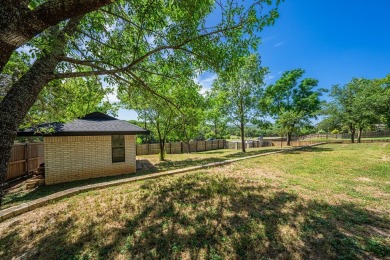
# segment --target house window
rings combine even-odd
[[[112,163],[123,162],[125,162],[125,142],[124,135],[112,135]]]

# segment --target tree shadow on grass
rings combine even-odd
[[[164,171],[180,169],[188,167],[197,166],[210,163],[226,161],[228,159],[221,157],[211,157],[209,158],[202,158],[188,159],[177,161],[166,160],[155,164],[156,169],[155,172],[160,172]]]
[[[249,156],[258,155],[266,153],[279,151],[284,149],[259,149],[257,150],[252,150],[245,153],[241,152],[238,152],[221,157],[200,158],[192,159],[187,159],[179,161],[172,161],[168,160],[154,164],[154,165],[147,160],[142,160],[142,169],[135,174],[127,174],[116,176],[111,176],[70,182],[46,186],[41,186],[31,190],[6,195],[1,209],[22,203],[24,203],[71,188],[78,187],[90,184],[94,184],[134,177],[156,173],[164,171],[180,169],[188,167],[197,166],[210,163],[218,162],[222,162],[230,159],[234,159]],[[331,148],[313,147],[309,147],[295,151],[286,151],[286,153],[296,154],[303,152],[314,152],[331,151]],[[209,151],[205,153],[210,153]]]
[[[222,162],[231,159],[263,154],[266,153],[279,151],[284,149],[262,149],[260,150],[254,150],[246,152],[238,152],[220,157],[216,157],[188,159],[178,161],[174,161],[168,160],[160,162],[154,165],[156,169],[152,170],[149,170],[149,172],[159,172],[163,171],[179,169],[189,167],[202,165],[217,162]],[[207,152],[208,155],[211,152]]]
[[[205,151],[198,152],[196,153],[205,154],[223,154],[226,152],[222,149],[223,150],[219,149],[221,150],[217,150]]]
[[[293,150],[289,150],[284,153],[289,154],[298,154],[308,152],[318,153],[321,152],[327,152],[334,151],[334,149],[333,148],[325,147],[321,147],[315,146],[313,147],[306,147],[299,149]]]
[[[352,204],[331,205],[325,202],[303,200],[295,194],[265,186],[259,186],[248,180],[200,174],[182,176],[163,183],[157,180],[148,181],[142,185],[139,192],[143,194],[136,205],[126,202],[116,209],[115,215],[98,218],[84,225],[80,221],[80,215],[89,212],[73,212],[71,216],[64,218],[59,217],[62,213],[52,216],[46,216],[41,226],[36,227],[34,244],[21,243],[18,235],[22,228],[33,228],[19,223],[14,223],[10,232],[0,238],[0,256],[7,257],[27,253],[29,258],[55,258],[59,259],[87,257],[106,259],[120,256],[132,259],[173,259],[181,257],[195,259],[201,258],[212,259],[234,258],[243,259],[275,258],[280,259],[299,258],[334,259],[338,258],[351,259],[373,258],[387,257],[390,253],[390,246],[387,235],[390,230],[389,217],[360,208]],[[121,225],[114,225],[109,221],[120,218]],[[112,226],[106,235],[103,227]],[[82,233],[75,239],[71,239],[75,233]],[[99,215],[104,216],[103,210]]]
[[[239,152],[232,154],[230,154],[223,157],[227,159],[232,159],[244,157],[250,156],[263,154],[267,153],[281,151],[286,149],[260,149],[258,150],[254,150],[248,151],[244,153],[245,152]]]

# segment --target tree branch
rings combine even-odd
[[[0,63],[0,71],[1,71],[9,59],[13,51],[49,27],[55,25],[64,20],[82,15],[100,8],[113,2],[115,0],[51,0],[42,4],[33,10],[30,10],[25,3],[19,3],[16,9],[15,4],[6,6],[6,4],[0,8]],[[7,14],[6,15],[5,11],[12,12]]]

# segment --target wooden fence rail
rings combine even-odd
[[[44,162],[44,154],[43,143],[28,143],[24,144],[15,144],[13,147],[7,173],[6,180],[11,180],[22,176],[37,169],[42,162]],[[202,141],[191,141],[188,148],[187,144],[183,142],[174,142],[165,144],[165,150],[167,154],[174,154],[187,153],[189,148],[191,152],[197,152],[220,149],[234,149],[241,150],[241,142],[239,141],[233,142],[222,139],[218,140]],[[154,143],[152,144],[137,144],[136,149],[136,154],[139,155],[160,154],[159,143]],[[256,141],[245,141],[246,148],[252,148],[272,146],[279,146],[281,145],[280,141],[260,140]],[[315,143],[315,141],[293,141],[290,146],[300,146]],[[282,146],[286,146],[286,142],[282,141]]]
[[[263,141],[257,140],[259,141],[247,141],[245,142],[246,148],[254,148],[272,146],[273,144],[273,142],[268,140],[261,140]],[[226,148],[231,149],[241,150],[242,149],[242,145],[241,141],[237,141],[233,142],[229,141],[228,140]]]
[[[14,144],[11,153],[11,157],[9,161],[8,172],[7,170],[6,180],[11,180],[22,176],[37,169],[44,160],[43,143],[26,143],[24,144]]]
[[[346,139],[350,139],[352,134],[346,133],[343,134],[312,134],[299,137],[299,139]],[[390,137],[390,131],[366,131],[368,132],[363,132],[361,138],[373,138]],[[355,133],[355,138],[357,138],[358,134],[359,133]]]
[[[168,154],[174,154],[187,153],[189,149],[191,152],[196,152],[212,150],[217,149],[223,149],[227,147],[227,142],[223,139],[217,139],[219,140],[201,141],[192,141],[188,144],[184,142],[175,142],[165,143],[164,151]],[[152,144],[137,144],[136,151],[136,155],[143,155],[160,154],[160,143],[154,143]]]

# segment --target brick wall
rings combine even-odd
[[[136,135],[126,135],[125,138],[125,162],[112,163],[111,136],[58,136],[44,137],[45,178],[46,185],[77,180],[131,173],[136,171]]]

